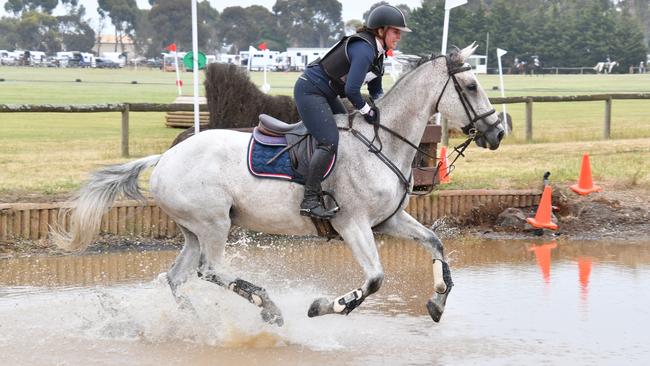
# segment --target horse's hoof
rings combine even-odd
[[[262,309],[261,314],[262,319],[266,322],[270,324],[275,324],[278,326],[283,326],[284,323],[282,315],[279,309],[275,305],[271,306],[267,306]]]
[[[314,300],[310,307],[308,311],[308,317],[314,317],[327,314],[332,312],[332,305],[328,299],[324,298],[319,298]]]
[[[426,305],[429,313],[434,322],[439,322],[444,311],[444,302],[441,302],[440,295],[436,294],[435,293],[434,298],[435,302],[430,299],[427,303]]]

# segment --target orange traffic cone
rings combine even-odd
[[[439,182],[442,184],[446,183],[450,183],[450,178],[448,169],[447,158],[447,148],[446,146],[442,146],[440,152],[440,158],[438,172]]]
[[[553,230],[557,230],[559,226],[551,222],[551,215],[552,207],[551,203],[552,197],[552,190],[551,186],[547,185],[544,189],[536,214],[534,218],[527,218],[526,221],[531,225],[536,228],[545,228]]]
[[[583,155],[583,156],[580,174],[578,184],[572,185],[571,184],[570,189],[577,193],[581,195],[586,195],[593,192],[601,191],[602,188],[593,184],[589,158],[588,152]]]

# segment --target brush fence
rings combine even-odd
[[[510,191],[476,190],[451,190],[437,192],[424,196],[411,196],[406,211],[424,225],[431,225],[436,219],[446,216],[466,216],[474,210],[482,210],[479,212],[494,212],[510,207],[528,207],[538,203],[541,195],[539,191],[522,190]],[[179,231],[174,221],[152,201],[144,203],[136,201],[122,201],[116,203],[102,218],[100,232],[123,236],[133,236],[157,238],[175,237]],[[46,239],[52,227],[56,225],[60,212],[71,206],[66,201],[57,203],[22,203],[0,204],[0,241],[7,241],[19,239],[28,240]],[[68,216],[62,215],[62,226],[69,228]]]

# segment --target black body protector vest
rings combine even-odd
[[[351,64],[347,50],[349,42],[356,41],[363,41],[371,45],[374,55],[378,55],[378,50],[375,37],[371,32],[361,32],[348,36],[344,37],[336,44],[321,58],[314,61],[310,66],[319,64],[330,80],[330,87],[341,97],[345,97],[345,85]],[[365,77],[366,83],[376,77],[382,77],[384,73],[383,60],[384,62],[384,54],[375,57],[371,66],[371,69]]]

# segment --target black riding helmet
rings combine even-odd
[[[405,15],[396,7],[389,5],[380,5],[371,11],[368,17],[366,27],[373,29],[389,26],[398,29],[403,32],[412,32],[406,25]]]

